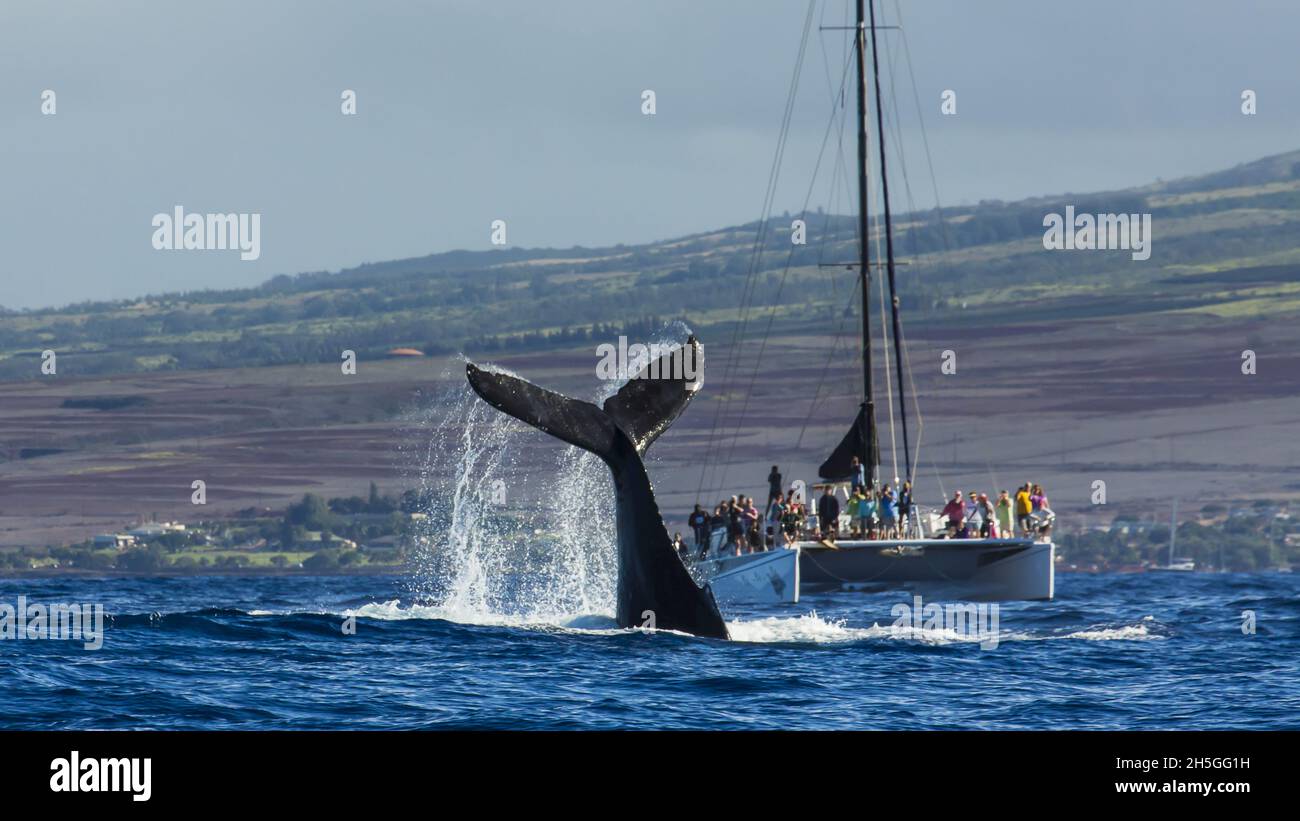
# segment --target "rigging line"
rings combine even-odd
[[[912,463],[913,473],[908,479],[914,483],[919,464],[921,443],[924,432],[924,417],[922,412],[910,359],[910,353],[906,341],[905,332],[900,324],[900,333],[904,342],[902,349],[905,368],[912,395],[914,409],[917,420],[917,435],[914,447],[914,457]]]
[[[715,460],[720,463],[707,473],[709,479],[718,478],[718,470],[722,470],[722,477],[718,483],[708,485],[708,490],[717,490],[727,485],[728,464],[736,450],[736,444],[740,438],[741,425],[749,408],[749,400],[762,359],[762,354],[767,345],[776,313],[781,306],[780,295],[784,290],[794,255],[794,247],[792,243],[785,259],[785,267],[777,284],[776,291],[768,316],[767,326],[763,329],[763,339],[754,360],[754,367],[750,374],[749,390],[745,392],[740,414],[737,418],[735,435],[733,435],[728,460]],[[827,124],[813,169],[813,175],[803,201],[801,217],[805,217],[816,186],[816,181],[824,160],[832,131],[835,130],[836,114],[832,112]],[[705,474],[701,474],[701,482],[697,495],[705,491]],[[722,445],[720,441],[715,447],[717,455],[722,455]],[[714,439],[718,438],[715,428]]]
[[[740,438],[740,426],[747,412],[749,401],[756,383],[758,373],[777,312],[782,307],[780,299],[791,268],[795,247],[791,245],[783,272],[779,281],[773,303],[770,308],[760,344],[753,358],[754,363],[747,388],[742,395],[742,403],[737,423],[737,434],[732,439],[727,459],[721,464],[723,485],[725,485],[730,464],[734,456],[736,446]],[[815,171],[814,180],[810,185],[800,215],[806,215],[815,185]],[[818,167],[821,159],[819,154]]]
[[[810,0],[803,33],[787,100],[776,154],[770,174],[759,226],[756,231],[749,269],[743,290],[738,322],[733,328],[731,347],[724,362],[722,383],[727,383],[738,368],[736,362],[741,343],[746,337],[750,312],[758,287],[758,277],[766,247],[785,148],[788,144],[790,124],[810,32],[815,0]],[[705,463],[710,479],[715,476],[717,468],[711,456],[720,452],[718,430],[721,425],[722,405],[720,400],[715,409],[713,429],[707,442]],[[701,487],[707,479],[702,471]]]
[[[733,326],[731,345],[728,356],[723,362],[721,384],[726,382],[734,369],[734,358],[740,340],[744,338],[749,308],[756,289],[757,273],[760,267],[785,148],[787,142],[794,101],[802,68],[815,0],[810,0],[809,8],[786,103],[776,151],[770,171],[759,223],[756,227],[749,268],[742,292],[739,322]],[[715,407],[714,424],[706,444],[705,466],[709,466],[712,461],[710,457],[716,448],[715,443],[723,405],[719,402]],[[706,477],[702,470],[700,486],[704,485]]]
[[[893,469],[892,474],[896,483],[898,478],[898,465],[892,385],[890,375],[890,340],[886,321],[886,306],[884,292],[884,277],[876,277],[880,301],[880,322],[885,371],[886,402],[889,412],[890,443]],[[876,260],[884,257],[881,247],[881,218],[877,218],[871,232],[871,240],[876,250]],[[869,197],[874,202],[877,194],[874,176],[868,176]]]
[[[898,22],[903,47],[903,51],[909,74],[914,100],[918,113],[918,119],[935,201],[935,213],[938,220],[945,255],[944,259],[951,254],[951,246],[940,197],[925,125],[925,119],[922,113],[920,98],[916,83],[906,31],[902,26],[902,16],[899,1],[895,0],[895,15]]]
[[[895,16],[902,39],[902,51],[906,64],[927,164],[935,202],[935,210],[943,251],[939,254],[941,266],[951,253],[951,246],[938,188],[925,122],[905,28],[903,28],[900,2],[895,0]],[[917,440],[914,446],[913,475],[911,481],[915,482],[915,476],[919,465],[924,426],[924,418],[919,399],[919,394],[910,360],[910,353],[905,343],[903,347],[905,365],[913,399],[914,409],[918,424]],[[917,213],[911,198],[910,185],[906,185],[906,173],[904,169],[905,185],[913,213]],[[906,340],[905,330],[900,325],[900,338]],[[920,249],[914,240],[914,247],[920,260]],[[940,478],[940,488],[946,499],[946,491]],[[893,98],[896,111],[898,97],[895,91]],[[887,54],[890,46],[886,42]],[[893,77],[891,72],[891,91]],[[902,146],[901,140],[896,145]]]
[[[800,432],[795,444],[796,449],[801,447],[810,420],[816,417],[821,405],[822,395],[831,362],[834,361],[844,340],[844,326],[852,316],[851,310],[841,309],[835,332],[819,377],[817,388],[808,412],[803,421]],[[843,173],[846,183],[844,191],[847,197],[848,189],[848,171],[844,161],[843,136],[847,121],[847,116],[841,116],[839,135],[836,171]],[[826,258],[826,249],[830,239],[830,214],[824,222],[824,231],[819,248],[819,263],[824,263]],[[840,177],[838,173],[832,173],[831,180],[830,206],[833,212]],[[840,305],[840,300],[837,289],[838,276],[830,275],[832,291],[831,305]],[[850,309],[857,296],[857,292],[860,282],[855,276],[848,296]],[[842,78],[847,81],[847,62]],[[851,351],[851,356],[857,351]]]
[[[817,389],[808,414],[803,421],[798,439],[795,445],[796,449],[800,447],[810,420],[816,417],[821,399],[821,392],[824,386],[831,362],[834,361],[844,337],[843,333],[844,327],[851,315],[841,311],[841,316],[819,379]],[[853,286],[848,296],[850,307],[857,298],[857,290],[860,284],[855,276]]]
[[[740,438],[739,430],[746,413],[766,347],[778,310],[781,306],[780,298],[791,269],[795,247],[791,244],[784,269],[778,282],[776,294],[767,316],[767,320],[759,347],[753,358],[754,363],[747,389],[743,392],[741,410],[737,420],[737,434],[732,439],[727,459],[721,464],[722,482],[725,486],[730,463],[734,456],[736,446]],[[801,217],[806,216],[816,185],[818,174],[835,120],[833,115],[827,129],[801,209]]]
[[[876,16],[876,0],[869,0],[869,17],[871,25],[871,43],[879,158],[880,162],[880,184],[883,218],[883,227],[892,322],[895,345],[901,347],[900,322],[900,304],[896,286],[896,270],[893,239],[893,225],[887,171],[886,123],[882,97],[878,40],[875,24]],[[901,357],[901,351],[895,350],[895,376],[899,385],[899,415],[907,472],[910,473],[910,452]],[[890,379],[889,358],[886,355],[886,383]],[[893,425],[893,414],[891,405],[891,437],[896,435]],[[882,305],[881,320],[883,326],[886,320]],[[893,477],[898,480],[897,465]]]
[[[839,116],[840,126],[836,160],[830,176],[830,189],[828,193],[828,209],[823,218],[818,247],[818,264],[825,263],[827,247],[831,233],[830,228],[839,179],[837,171],[843,167],[843,134],[846,117]],[[843,112],[842,106],[836,107],[837,94],[829,70],[829,59],[826,53],[824,37],[821,41],[827,83],[833,119],[837,112]],[[847,76],[847,66],[841,71],[841,90],[844,86],[844,80]],[[836,302],[835,293],[835,279],[832,277],[832,302]]]
[[[887,399],[889,410],[890,442],[894,483],[898,483],[898,452],[895,431],[895,423],[893,401],[892,380],[885,379]],[[887,309],[886,304],[883,277],[877,277],[881,316],[881,332],[884,357],[885,372],[888,376],[891,363],[889,346],[890,342],[887,323],[883,321]],[[877,251],[881,242],[876,239]]]
[[[896,89],[897,65],[902,50],[892,49],[888,38],[884,42],[884,50],[890,66],[889,82],[890,90],[890,103],[893,115],[891,121],[898,158],[897,166],[901,169],[909,218],[907,234],[914,263],[908,278],[919,284],[924,272],[924,262],[918,238],[918,214],[912,189],[905,154],[905,144],[902,138],[902,118],[898,94]],[[922,117],[922,112],[917,110],[918,119]],[[882,17],[885,10],[882,3]],[[901,19],[897,25],[901,26]]]
[[[768,184],[751,254],[750,266],[743,292],[739,323],[733,327],[731,346],[723,365],[723,376],[719,384],[725,384],[733,370],[733,364],[739,351],[738,342],[743,338],[748,318],[749,303],[753,296],[755,279],[760,266],[782,161],[809,35],[814,17],[817,0],[809,0],[801,39],[789,88],[776,150],[769,174]],[[722,413],[723,397],[719,397],[716,402],[711,433],[705,444],[705,452],[697,494],[697,501],[706,481],[706,476],[712,476],[715,469],[711,469],[712,457],[716,449],[715,442]]]

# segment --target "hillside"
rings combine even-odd
[[[258,288],[170,295],[0,315],[0,374],[10,382],[0,392],[0,548],[71,543],[153,516],[190,522],[282,508],[310,492],[325,498],[353,496],[372,481],[395,496],[412,486],[410,455],[455,448],[427,425],[469,399],[456,353],[495,362],[570,395],[591,396],[596,341],[657,333],[667,318],[685,318],[706,344],[706,386],[651,454],[657,497],[673,529],[693,504],[763,490],[767,469],[777,461],[787,477],[809,479],[854,416],[861,392],[854,277],[832,263],[854,256],[850,219],[813,215],[806,248],[788,245],[789,218],[774,219],[766,248],[748,277],[757,223],[646,245],[602,249],[465,251],[273,280]],[[1164,522],[1176,497],[1186,512],[1211,503],[1300,502],[1300,322],[1300,152],[1201,177],[1117,192],[948,209],[940,227],[930,214],[899,218],[900,269],[914,411],[911,443],[921,442],[916,491],[923,504],[938,503],[956,489],[994,489],[1033,479],[1049,489],[1063,532],[1104,525],[1118,514]],[[1145,263],[1125,252],[1046,252],[1041,217],[1068,204],[1082,211],[1151,211],[1154,251]],[[511,499],[546,498],[558,453],[553,439],[523,432]],[[877,360],[878,416],[885,437],[893,405]],[[40,350],[58,350],[58,378],[39,377]],[[362,360],[356,376],[340,374],[339,352],[355,349]],[[207,481],[207,507],[191,505],[191,482]],[[383,358],[396,345],[420,348],[426,357]],[[744,334],[737,325],[748,284],[754,286]],[[881,444],[885,475],[895,472],[891,441]],[[939,364],[949,351],[959,358],[957,373],[944,375]],[[1244,350],[1257,354],[1258,374],[1242,374]],[[1093,503],[1098,479],[1108,488],[1106,505]]]
[[[431,353],[526,350],[649,331],[667,318],[682,318],[711,337],[737,319],[753,267],[752,305],[780,331],[823,326],[855,311],[851,278],[841,269],[824,265],[854,258],[853,219],[817,213],[808,215],[809,242],[797,247],[789,245],[790,214],[773,219],[757,256],[758,222],[665,241],[600,249],[457,251],[342,270],[276,277],[259,287],[144,296],[134,301],[83,303],[57,309],[0,313],[0,381],[37,378],[41,350],[57,351],[61,374],[82,375],[333,362],[345,348],[372,359],[399,345]],[[1207,175],[1116,191],[999,202],[900,217],[897,221],[904,310],[913,329],[930,322],[979,326],[1031,310],[1036,318],[1192,313],[1242,318],[1300,312],[1300,152],[1292,152]],[[1062,211],[1068,203],[1081,212],[1152,213],[1155,251],[1148,262],[1133,261],[1127,252],[1045,253],[1041,243],[1043,214]]]

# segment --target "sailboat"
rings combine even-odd
[[[1177,499],[1173,503],[1171,518],[1168,564],[1163,566],[1155,566],[1149,569],[1156,571],[1190,572],[1195,570],[1195,560],[1188,558],[1179,560],[1175,558],[1177,522]]]
[[[901,538],[853,539],[831,542],[808,538],[756,552],[731,555],[722,545],[726,532],[714,531],[716,545],[693,568],[699,580],[708,582],[719,602],[797,602],[801,593],[843,590],[871,590],[901,587],[964,600],[1050,600],[1054,594],[1055,547],[1049,537],[1051,519],[1039,519],[1022,538],[1009,533],[997,538],[948,538],[939,516],[915,506]],[[888,185],[874,1],[856,0],[855,52],[857,99],[857,138],[858,256],[855,265],[861,290],[863,395],[857,415],[849,430],[818,469],[822,482],[813,487],[830,490],[847,502],[854,459],[862,466],[866,486],[879,489],[880,448],[875,412],[869,303],[872,266],[869,249],[868,195],[869,191],[868,81],[873,80],[885,253],[884,266],[891,298],[895,372],[907,478],[913,476],[903,383],[903,358]],[[866,58],[869,45],[872,65],[870,78]]]

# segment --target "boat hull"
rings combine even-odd
[[[697,564],[697,571],[711,584],[719,600],[735,602],[797,602],[799,594],[848,590],[872,591],[904,588],[934,596],[972,601],[1049,600],[1054,597],[1055,550],[1053,543],[1019,539],[1001,540],[979,539],[921,539],[890,541],[842,541],[832,548],[818,542],[800,542],[788,548],[709,560]],[[784,597],[780,585],[772,583],[774,573],[784,582]],[[793,577],[793,594],[788,588]]]

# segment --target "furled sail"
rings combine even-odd
[[[857,455],[864,465],[869,466],[868,475],[875,473],[871,468],[879,464],[879,446],[873,412],[868,419],[868,406],[864,404],[860,408],[859,412],[851,428],[819,469],[819,474],[823,479],[837,481],[847,479],[851,474],[851,459]],[[870,445],[870,454],[866,443],[869,439]]]

